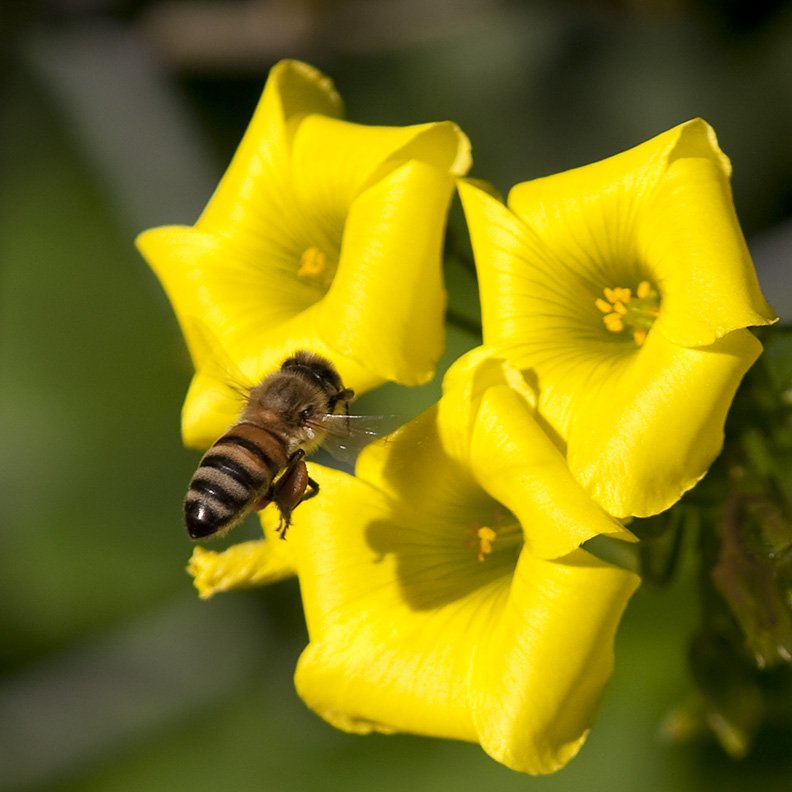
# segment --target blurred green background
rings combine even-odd
[[[697,115],[709,120],[734,164],[734,195],[768,298],[788,321],[792,312],[792,3],[775,1],[659,0],[510,2],[493,0],[239,0],[235,2],[125,2],[121,0],[55,0],[0,7],[0,647],[0,790],[115,791],[128,790],[438,790],[696,790],[789,789],[792,734],[765,729],[748,759],[733,761],[708,739],[676,745],[662,738],[663,718],[693,691],[685,665],[688,637],[697,619],[692,574],[683,573],[669,590],[639,590],[628,610],[617,640],[617,666],[597,722],[579,757],[554,777],[533,779],[498,766],[476,746],[414,737],[353,737],[335,731],[303,707],[290,679],[306,636],[295,582],[199,601],[183,568],[192,549],[182,527],[181,500],[198,455],[180,446],[179,411],[191,371],[177,326],[160,287],[132,246],[135,233],[151,225],[194,222],[233,152],[273,63],[284,56],[305,59],[334,77],[353,121],[395,125],[453,118],[474,141],[474,176],[489,178],[504,192],[514,183],[611,155]],[[392,388],[369,399],[367,409],[397,401],[409,413],[436,398],[437,382],[414,393]],[[464,270],[449,269],[454,309],[475,315],[474,285]],[[454,330],[444,365],[476,339]]]

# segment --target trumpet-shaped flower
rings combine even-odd
[[[388,380],[414,385],[430,378],[444,345],[444,294],[441,272],[441,249],[446,215],[455,177],[464,174],[470,165],[469,142],[452,123],[435,123],[402,128],[366,127],[341,120],[342,102],[328,79],[307,64],[286,60],[273,67],[255,114],[226,173],[195,226],[154,228],[140,235],[136,243],[164,285],[183,330],[196,370],[183,412],[183,433],[186,444],[203,448],[211,443],[237,415],[239,406],[228,387],[218,387],[218,375],[230,360],[247,383],[257,382],[297,348],[308,348],[333,360],[346,385],[359,391]]]
[[[613,664],[613,637],[622,612],[639,581],[635,575],[597,560],[578,546],[598,533],[632,539],[624,527],[590,499],[571,475],[560,451],[531,416],[529,391],[518,373],[491,357],[461,364],[447,375],[445,395],[437,405],[392,436],[363,450],[354,476],[313,465],[310,472],[320,483],[320,494],[298,508],[288,540],[299,577],[310,638],[296,670],[296,689],[307,704],[334,726],[355,733],[402,731],[479,742],[492,757],[513,768],[535,774],[553,772],[576,754],[585,738]],[[251,575],[237,576],[228,558],[202,556],[199,567],[217,566],[202,581],[221,589],[253,580]],[[224,584],[215,572],[223,566],[230,572]],[[260,544],[262,559],[271,541]],[[245,567],[248,549],[238,552]]]
[[[775,314],[762,297],[733,205],[729,184],[730,166],[710,127],[700,119],[679,126],[635,148],[594,164],[514,186],[505,206],[474,182],[461,182],[459,188],[471,234],[480,282],[485,343],[507,356],[536,388],[538,412],[565,446],[568,465],[587,491],[614,516],[647,516],[666,509],[701,478],[722,447],[725,416],[741,378],[761,352],[761,345],[746,327],[773,323]]]

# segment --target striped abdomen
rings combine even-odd
[[[191,481],[184,505],[187,529],[191,539],[200,539],[228,529],[247,515],[257,502],[266,495],[274,478],[286,465],[288,457],[285,441],[276,434],[264,428],[247,423],[240,423],[233,427],[207,451]]]

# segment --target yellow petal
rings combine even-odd
[[[197,329],[228,347],[233,347],[233,334],[248,338],[251,331],[266,332],[312,306],[321,295],[310,285],[300,283],[295,276],[297,259],[291,260],[286,253],[278,253],[264,237],[250,228],[240,228],[233,239],[209,235],[190,227],[162,227],[143,232],[136,240],[136,244],[160,280],[172,304],[185,336],[196,368],[200,368],[208,361],[199,352],[211,352],[196,336]],[[254,251],[244,250],[246,236],[252,234],[257,240]],[[228,354],[235,354],[236,350],[229,349]]]
[[[541,560],[524,551],[519,560],[507,598],[485,639],[480,641],[473,656],[470,684],[471,704],[482,747],[497,760],[514,769],[533,774],[553,773],[577,753],[594,719],[603,689],[613,668],[613,639],[623,610],[639,583],[638,577],[608,565],[580,550],[555,562]]]
[[[470,167],[470,143],[458,127],[448,122],[399,127],[367,126],[318,115],[307,117],[299,126],[295,135],[291,167],[291,178],[296,197],[307,218],[316,218],[327,227],[342,224],[354,200],[367,189],[411,161],[421,162],[437,170],[439,175],[451,177],[458,175],[459,167]]]
[[[633,535],[594,502],[572,475],[563,455],[543,430],[526,407],[525,402],[510,388],[500,386],[491,388],[484,394],[470,443],[471,466],[478,482],[491,496],[504,505],[517,517],[522,527],[527,549],[534,554],[546,558],[556,558],[570,552],[588,539],[600,534],[631,540]]]
[[[266,540],[251,541],[234,545],[220,553],[196,547],[189,562],[188,571],[194,578],[194,583],[202,599],[207,599],[217,593],[233,589],[263,585],[289,577],[295,574],[292,550],[285,543],[286,542]]]
[[[441,438],[438,404],[434,406],[386,439],[378,441],[365,448],[358,458],[356,469],[356,478],[371,485],[397,503],[406,520],[419,524],[434,525],[457,526],[457,534],[447,539],[463,555],[473,559],[473,524],[478,520],[482,525],[489,521],[498,504],[478,486],[472,472],[460,459],[449,456],[445,438]]]
[[[607,368],[592,365],[585,371],[571,369],[557,378],[557,388],[567,386],[575,401],[575,412],[567,430],[569,466],[597,503],[616,516],[646,516],[664,511],[702,478],[722,448],[724,420],[739,382],[761,352],[760,342],[747,330],[737,330],[707,347],[689,349],[669,343],[662,334],[650,332],[639,354],[623,358]]]
[[[719,148],[713,129],[699,118],[676,127],[632,149],[596,163],[514,186],[507,204],[542,240],[553,252],[555,284],[565,291],[570,273],[597,285],[618,287],[648,278],[661,290],[662,308],[657,325],[672,341],[688,346],[705,345],[737,328],[773,323],[775,315],[762,296],[734,209],[729,182],[731,164]],[[522,278],[534,278],[536,263]],[[546,288],[549,272],[542,279]]]
[[[466,693],[469,664],[478,631],[487,620],[490,604],[506,594],[509,576],[476,561],[474,549],[469,551],[467,562],[447,553],[441,536],[436,536],[427,520],[411,523],[395,518],[392,504],[374,489],[337,471],[324,470],[320,481],[321,495],[301,505],[301,525],[288,540],[298,542],[299,572],[311,643],[300,658],[295,678],[298,693],[312,709],[339,728],[357,732],[398,730],[476,740]],[[479,576],[464,575],[464,568],[474,569]]]
[[[593,292],[590,254],[584,251],[570,252],[570,244],[565,239],[557,249],[547,244],[543,237],[488,193],[466,180],[459,180],[458,187],[470,232],[480,286],[484,344],[502,349],[537,337],[544,348],[546,344],[577,347],[581,341],[602,340],[602,314],[595,303],[602,289]]]
[[[509,194],[508,205],[520,217],[542,234],[564,217],[568,219],[579,213],[589,215],[590,227],[588,233],[583,226],[574,230],[597,235],[600,242],[606,244],[604,254],[615,252],[625,236],[632,233],[636,210],[662,179],[670,161],[681,157],[700,156],[710,158],[718,170],[728,178],[731,168],[728,159],[718,148],[713,130],[702,119],[694,119],[671,129],[637,146],[603,160],[546,177],[533,180],[516,185]],[[576,234],[569,242],[586,250],[590,240],[578,239]],[[620,210],[615,216],[610,210]]]
[[[634,575],[612,568],[580,551],[555,563],[535,559],[525,548],[515,564],[487,569],[492,555],[484,563],[459,561],[444,543],[444,527],[431,520],[408,523],[400,506],[368,485],[339,472],[322,469],[320,496],[301,505],[300,525],[288,540],[297,543],[298,565],[311,642],[300,658],[295,678],[298,693],[313,710],[338,728],[357,733],[401,731],[480,742],[493,757],[519,770],[535,773],[552,772],[574,754],[592,721],[601,690],[611,671],[613,634],[625,604],[639,581]]]
[[[316,296],[300,290],[293,276],[280,276],[266,256],[244,260],[238,256],[238,243],[206,234],[191,228],[171,227],[148,230],[136,238],[137,245],[160,279],[176,313],[196,370],[182,411],[182,431],[185,445],[206,449],[236,420],[244,405],[239,394],[279,367],[286,358],[297,349],[308,349],[332,359],[345,385],[360,393],[384,381],[370,369],[329,346],[316,329],[320,305],[311,303]]]
[[[412,161],[371,186],[352,205],[347,220],[338,271],[321,309],[319,329],[329,346],[360,361],[383,378],[413,385],[429,380],[445,343],[444,319],[446,299],[442,279],[441,257],[446,214],[453,186],[451,177],[424,163]]]
[[[341,99],[328,78],[312,66],[298,61],[284,59],[273,67],[251,121],[229,167],[197,224],[206,233],[226,233],[230,219],[235,223],[239,223],[245,204],[255,206],[257,195],[267,191],[276,191],[287,180],[286,159],[290,146],[290,137],[300,118],[313,113],[339,118],[343,110]]]
[[[662,305],[656,327],[674,342],[688,346],[705,345],[738,328],[770,324],[776,321],[775,313],[762,296],[751,259],[734,209],[728,182],[716,163],[704,157],[686,157],[673,161],[653,194],[637,226],[639,256],[649,262],[662,296]]]
[[[606,161],[516,186],[508,198],[511,211],[473,184],[463,181],[459,188],[468,221],[480,280],[485,342],[513,362],[538,392],[538,411],[552,432],[565,441],[571,471],[606,510],[617,516],[648,515],[665,509],[699,480],[721,448],[723,420],[740,379],[757,355],[759,346],[739,328],[773,321],[773,313],[764,303],[734,215],[728,183],[730,167],[709,126],[697,119]],[[653,287],[660,292],[659,312],[647,306],[645,320],[657,319],[649,332],[614,313],[602,318],[602,292],[615,304],[629,286],[649,298]],[[738,336],[721,345],[717,341],[739,332]]]

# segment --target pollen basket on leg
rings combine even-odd
[[[604,287],[602,296],[598,296],[593,303],[603,315],[602,320],[607,331],[614,334],[629,334],[636,346],[642,346],[660,310],[660,293],[649,280],[642,280],[635,289],[624,287]]]

